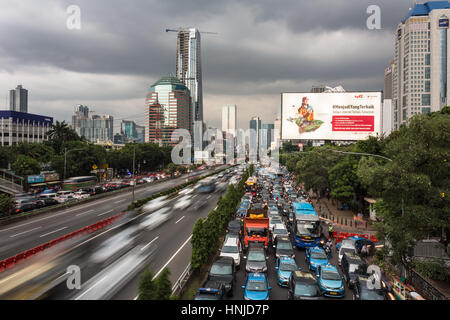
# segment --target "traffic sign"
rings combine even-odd
[[[98,166],[95,164],[92,166],[93,170],[97,170]]]

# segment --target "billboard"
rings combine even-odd
[[[363,140],[370,136],[375,136],[381,134],[381,92],[334,92],[330,93],[282,93],[282,112],[281,139],[286,140]]]

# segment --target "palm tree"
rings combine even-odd
[[[56,123],[52,125],[51,129],[47,133],[48,138],[54,143],[55,149],[57,152],[61,152],[61,147],[64,142],[73,141],[78,141],[82,140],[76,132],[71,128],[69,126],[65,121],[60,122],[56,120]]]

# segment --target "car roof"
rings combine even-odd
[[[331,271],[333,271],[339,273],[339,272],[336,266],[330,264],[326,264],[326,265],[321,266],[322,270]]]
[[[198,289],[205,289],[205,291],[210,291],[207,289],[216,289],[216,290],[221,288],[223,284],[222,282],[214,280],[208,280]]]
[[[232,257],[224,256],[220,256],[215,259],[214,263],[224,264],[228,264],[234,262],[234,259]]]
[[[284,241],[290,242],[290,239],[286,236],[280,236],[282,237],[277,237],[277,242]]]
[[[266,275],[263,273],[249,273],[248,278],[249,281],[260,281],[267,280]]]
[[[233,246],[237,246],[237,244],[238,238],[236,237],[228,237],[224,243],[223,245],[226,246],[224,245],[228,246],[232,245]]]
[[[275,224],[274,228],[277,229],[287,229],[285,225],[283,224]]]
[[[292,273],[294,279],[296,280],[300,280],[305,281],[303,280],[310,281],[316,283],[317,283],[317,281],[313,275],[309,272],[297,270]]]
[[[350,252],[346,252],[345,251],[344,256],[346,256],[346,259],[352,262],[363,263],[365,263],[365,261],[359,256],[354,253]]]
[[[312,251],[320,252],[318,251],[323,252],[325,251],[321,248],[316,246],[317,247],[313,247],[309,249]]]

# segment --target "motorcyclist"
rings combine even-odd
[[[331,236],[327,241],[325,245],[325,250],[329,256],[329,258],[331,258],[332,252],[332,245],[333,247]]]

